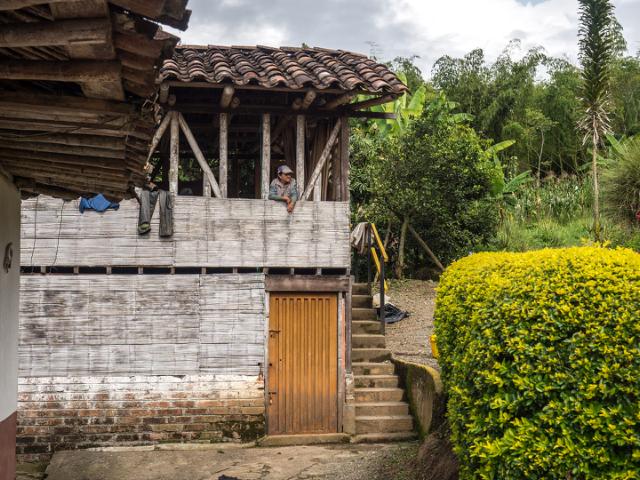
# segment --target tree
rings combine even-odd
[[[384,142],[354,142],[355,148],[356,167],[352,177],[358,189],[366,186],[367,201],[362,210],[362,217],[385,224],[393,217],[403,225],[405,239],[399,243],[409,246],[406,236],[413,228],[422,238],[427,239],[433,252],[445,263],[464,255],[495,235],[498,218],[497,204],[490,194],[497,168],[488,150],[490,143],[481,139],[467,124],[469,116],[454,112],[456,105],[441,94],[425,105],[424,110],[401,135],[388,137]],[[361,155],[365,152],[370,152],[366,162],[362,162]],[[420,252],[412,257],[418,261],[424,258]],[[398,252],[397,258],[404,257],[404,253]]]
[[[614,15],[614,8],[610,0],[579,0],[580,25],[579,30],[580,62],[582,66],[582,77],[583,81],[581,94],[585,114],[579,123],[579,128],[585,133],[584,142],[589,143],[592,149],[592,171],[594,191],[594,222],[593,226],[595,241],[601,241],[601,233],[599,192],[598,169],[598,149],[602,140],[610,128],[610,88],[612,61],[615,56],[618,45],[618,38],[619,26]]]

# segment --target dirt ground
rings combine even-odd
[[[46,470],[46,480],[121,480],[125,479],[146,480],[282,480],[304,479],[323,480],[413,480],[419,478],[415,470],[418,442],[402,442],[404,443],[369,445],[326,445],[265,448],[226,444],[222,445],[172,445],[110,449],[103,451],[80,450],[57,452]],[[36,478],[21,476],[17,478]]]
[[[397,357],[405,360],[423,364],[439,369],[437,362],[432,355],[429,339],[433,332],[433,317],[435,305],[435,289],[437,285],[434,281],[407,280],[391,282],[388,294],[389,301],[401,309],[409,312],[410,316],[399,322],[387,325],[386,334],[386,344],[388,349]]]

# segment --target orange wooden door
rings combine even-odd
[[[337,432],[338,415],[337,382],[338,373],[337,350],[337,294],[270,293],[269,329],[268,414],[268,434],[273,434],[330,433]]]

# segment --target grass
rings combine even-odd
[[[484,249],[495,251],[524,251],[545,248],[557,248],[584,245],[590,243],[593,238],[592,227],[592,190],[590,178],[567,177],[563,179],[549,179],[538,190],[532,185],[519,191],[511,204],[505,207],[502,221],[496,236]],[[627,225],[607,218],[602,218],[603,238],[613,246],[624,246],[640,251],[640,228]]]

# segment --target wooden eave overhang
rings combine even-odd
[[[252,46],[210,46],[178,46],[171,59],[166,59],[160,71],[159,80],[164,91],[180,89],[218,89],[249,93],[261,93],[266,97],[270,94],[288,94],[303,105],[276,106],[265,103],[254,105],[239,101],[236,105],[223,103],[208,112],[262,113],[291,114],[304,110],[305,114],[327,116],[340,115],[389,117],[386,113],[360,111],[372,106],[392,101],[406,92],[407,88],[388,67],[360,54],[346,51],[317,48],[307,48]],[[186,112],[199,113],[197,105],[185,105],[181,103],[179,109]],[[362,95],[368,96],[364,102],[356,99]]]
[[[159,28],[161,23],[184,29],[191,13],[186,8],[187,0],[4,0],[0,6],[0,166],[13,176],[17,185],[27,194],[47,193],[67,198],[99,192],[118,198],[130,196],[132,187],[144,183],[146,157],[155,122],[152,100],[157,91],[156,78],[162,61],[171,56],[179,39]]]

